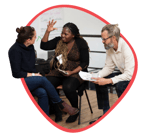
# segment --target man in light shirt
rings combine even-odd
[[[105,65],[102,70],[99,71],[98,74],[100,78],[92,78],[97,80],[96,81],[92,83],[95,83],[96,92],[97,94],[98,108],[103,110],[104,113],[110,108],[109,103],[108,91],[107,86],[110,84],[114,85],[115,84],[118,97],[120,97],[122,93],[123,93],[130,81],[132,77],[134,69],[134,57],[131,50],[127,44],[120,36],[120,29],[116,26],[118,25],[107,24],[109,25],[104,26],[101,31],[102,41],[106,50],[106,58]],[[115,68],[116,66],[120,71],[121,72],[117,73],[114,72]]]

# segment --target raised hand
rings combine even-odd
[[[58,29],[53,27],[57,21],[52,20],[51,22],[50,20],[47,26],[47,31],[50,32]]]

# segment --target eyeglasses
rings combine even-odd
[[[103,41],[105,41],[113,36],[109,36],[108,38],[102,38]]]

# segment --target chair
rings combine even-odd
[[[83,85],[82,83],[78,89],[78,94],[80,98],[79,101],[79,115],[78,124],[79,126],[81,122],[80,117],[81,119],[80,115],[81,117],[81,98],[83,94],[84,91],[88,102],[88,104],[92,115],[93,112],[92,109],[88,96],[86,89],[86,88],[88,84],[88,82],[84,82]]]
[[[83,98],[81,98],[83,94],[84,91],[88,102],[88,103],[91,113],[93,113],[92,109],[88,96],[86,89],[86,88],[88,84],[89,83],[85,82],[79,86],[77,90],[78,92],[79,98],[80,96],[79,101],[79,112],[78,125],[82,124],[81,123],[81,118],[80,120],[81,116],[81,99]],[[62,85],[61,85],[57,87],[57,91],[58,90],[62,89]]]

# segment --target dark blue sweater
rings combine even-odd
[[[35,65],[35,56],[34,47],[35,46],[31,45],[27,47],[23,44],[17,42],[9,49],[9,53],[8,51],[11,66],[12,72],[13,77],[18,78],[23,78],[27,77],[27,73],[34,73],[36,72]]]

